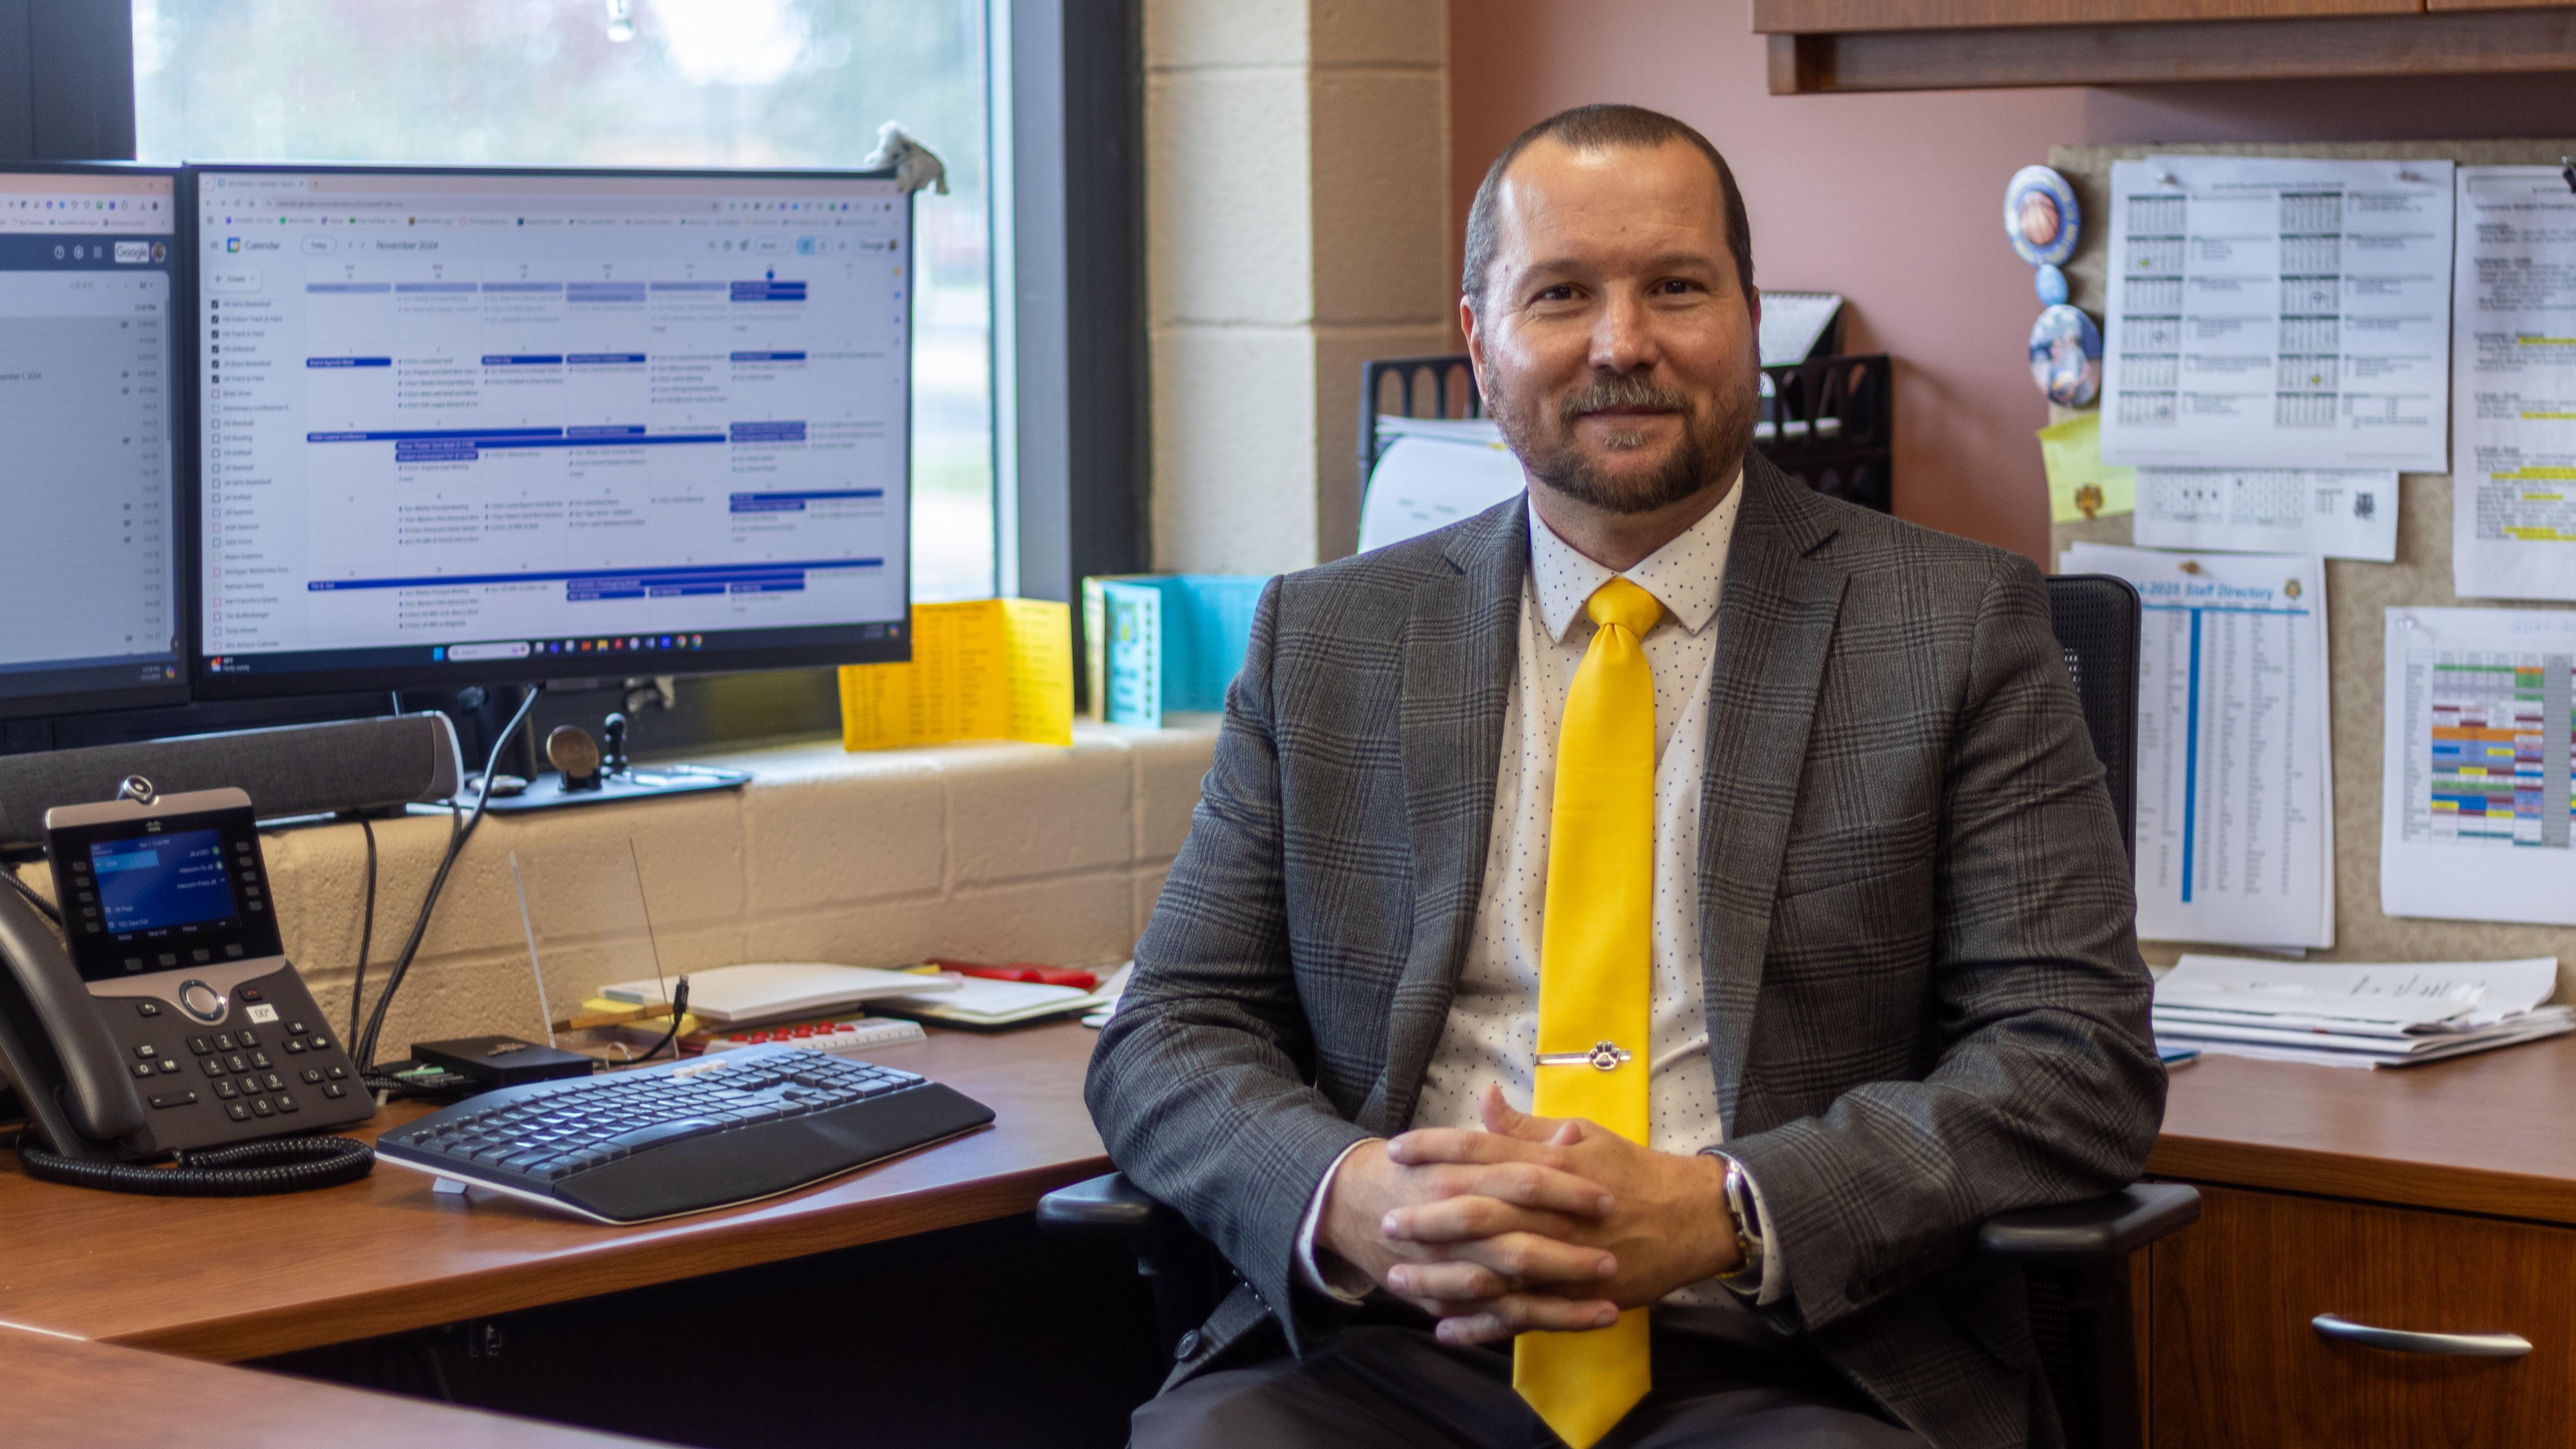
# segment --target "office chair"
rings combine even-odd
[[[2093,1200],[2000,1214],[1981,1225],[1977,1253],[2021,1269],[2028,1281],[2035,1342],[2072,1449],[2137,1449],[2142,1437],[2129,1266],[2130,1255],[2199,1218],[2199,1193],[2186,1184],[2139,1183]],[[2115,576],[2085,575],[2048,578],[2052,620],[2097,755],[2104,763],[2124,845],[2134,854],[2134,741],[2141,606],[2136,589]],[[1048,1193],[1037,1206],[1037,1222],[1048,1231],[1123,1235],[1136,1252],[1139,1270],[1151,1283],[1164,1348],[1182,1358],[1196,1347],[1195,1331],[1233,1285],[1231,1269],[1177,1214],[1114,1172]]]

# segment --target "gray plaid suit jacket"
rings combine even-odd
[[[1823,1350],[1850,1378],[1936,1446],[2012,1446],[2061,1438],[2035,1358],[2020,1275],[1968,1256],[1978,1223],[1999,1211],[2099,1195],[2136,1175],[2160,1121],[2165,1082],[2148,1030],[2149,977],[2135,949],[2129,867],[2034,568],[2021,557],[1821,498],[1752,456],[1723,589],[1698,882],[1711,1058],[1732,1152],[1761,1184],[1792,1291],[1763,1316]],[[1244,1279],[1173,1374],[1177,1383],[1272,1323],[1292,1350],[1333,1317],[1294,1282],[1294,1238],[1313,1189],[1346,1145],[1404,1129],[1446,1015],[1479,901],[1528,550],[1519,498],[1434,534],[1275,580],[1265,593],[1193,825],[1138,947],[1132,983],[1093,1056],[1085,1095],[1113,1159],[1213,1242]]]

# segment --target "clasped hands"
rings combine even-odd
[[[1583,1119],[1538,1118],[1512,1109],[1497,1086],[1487,1085],[1478,1104],[1484,1129],[1420,1129],[1353,1149],[1333,1176],[1317,1231],[1317,1244],[1436,1318],[1441,1341],[1463,1346],[1505,1339],[1527,1330],[1576,1331],[1608,1327],[1623,1309],[1650,1304],[1680,1286],[1735,1269],[1740,1252],[1723,1201],[1723,1163],[1710,1155],[1657,1153]]]

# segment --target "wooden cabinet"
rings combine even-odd
[[[1758,33],[1919,30],[2031,25],[2134,24],[2198,20],[2403,14],[2421,14],[2427,0],[1754,0],[1754,28]],[[2439,8],[2496,8],[2491,0],[2434,1]]]
[[[2576,1446],[2576,1132],[2576,1036],[2399,1072],[2371,1072],[2214,1057],[2175,1073],[2149,1175],[2200,1184],[2203,1220],[2150,1248],[2136,1274],[2148,1442],[2160,1449],[2212,1446],[2439,1446],[2443,1449],[2522,1449]],[[2310,1323],[2321,1312],[2377,1328],[2448,1334],[2517,1333],[2533,1347],[2518,1358],[2439,1357],[2369,1348],[2323,1338]]]
[[[1773,93],[1799,93],[2576,70],[2576,0],[1754,0],[1752,29],[1769,37],[1769,84]]]
[[[2159,1449],[2198,1449],[2218,1445],[2448,1446],[2452,1449],[2519,1449],[2576,1445],[2576,1229],[2281,1194],[2205,1186],[2202,1222],[2149,1250],[2146,1359],[2149,1442]],[[2454,1334],[2510,1332],[2531,1340],[2534,1351],[2520,1358],[2445,1357],[2376,1349],[2328,1339],[2310,1324],[2321,1312],[2380,1328]]]

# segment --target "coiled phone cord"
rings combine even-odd
[[[359,1180],[371,1174],[376,1157],[370,1144],[346,1137],[318,1136],[265,1140],[177,1153],[175,1165],[167,1168],[65,1157],[43,1146],[30,1130],[21,1130],[14,1149],[27,1175],[42,1180],[105,1190],[165,1196],[208,1197],[265,1195],[329,1187]]]

